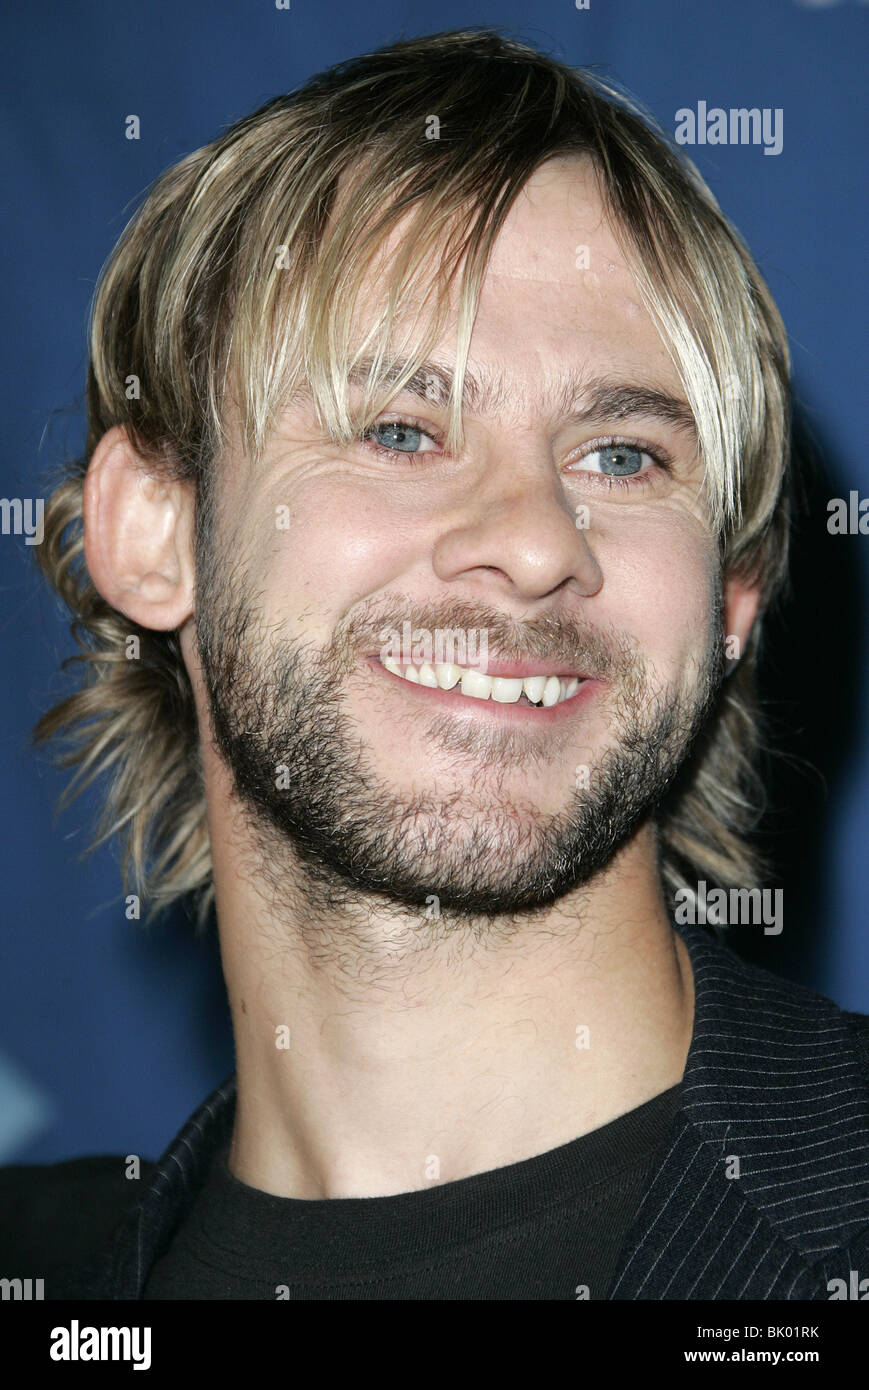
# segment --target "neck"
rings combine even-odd
[[[422,912],[358,904],[312,915],[305,910],[304,874],[297,864],[277,911],[275,894],[263,900],[259,875],[242,872],[240,846],[212,825],[214,876],[221,949],[235,1033],[238,1099],[228,1166],[237,1179],[269,1193],[305,1199],[389,1195],[456,1180],[531,1157],[579,1137],[658,1095],[682,1078],[693,1026],[693,982],[687,950],[670,923],[661,892],[652,830],[645,826],[600,875],[544,912],[479,930],[440,919],[421,922]]]

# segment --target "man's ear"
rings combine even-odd
[[[730,675],[737,665],[744,650],[760,605],[761,591],[758,582],[745,580],[732,573],[724,579],[724,614],[726,655],[726,674]]]
[[[86,566],[97,589],[110,605],[147,629],[162,630],[179,629],[193,613],[194,587],[193,527],[194,497],[191,484],[158,480],[131,443],[126,431],[118,425],[103,435],[92,456],[84,484],[83,507]]]

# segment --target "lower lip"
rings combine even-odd
[[[573,696],[549,707],[527,705],[521,702],[505,703],[463,695],[458,686],[448,691],[411,682],[390,672],[374,657],[368,657],[368,665],[379,675],[427,705],[433,710],[438,709],[458,715],[494,719],[508,723],[537,724],[544,726],[560,723],[582,710],[593,696],[600,683],[593,679],[584,680]]]

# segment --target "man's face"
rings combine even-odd
[[[239,457],[222,461],[217,488],[219,522],[201,579],[196,616],[200,653],[218,745],[255,823],[284,838],[334,895],[372,894],[418,906],[436,894],[442,913],[497,914],[544,907],[600,870],[650,814],[683,759],[721,681],[723,642],[717,550],[699,502],[700,470],[692,431],[644,407],[626,412],[624,395],[583,418],[596,378],[684,398],[676,371],[610,232],[593,176],[584,160],[553,160],[530,179],[501,230],[484,284],[468,357],[474,378],[499,382],[499,396],[466,409],[464,450],[453,458],[443,451],[448,415],[429,374],[427,394],[396,394],[365,441],[339,448],[319,428],[312,406],[301,402],[284,411],[261,467]],[[465,634],[469,667],[485,645],[498,699],[474,696],[490,688],[421,660],[439,633]],[[411,633],[417,679],[403,675],[413,650],[403,645],[395,673],[379,659],[390,635]],[[432,359],[447,370],[455,359],[447,330]],[[568,382],[586,389],[568,400]]]

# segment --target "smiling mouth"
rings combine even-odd
[[[378,659],[378,663],[390,673],[411,683],[445,691],[455,690],[457,694],[483,701],[548,708],[571,699],[585,682],[585,677],[569,674],[564,675],[544,674],[492,676],[471,668],[461,667],[452,663],[423,663],[419,665],[396,662],[393,658]]]

